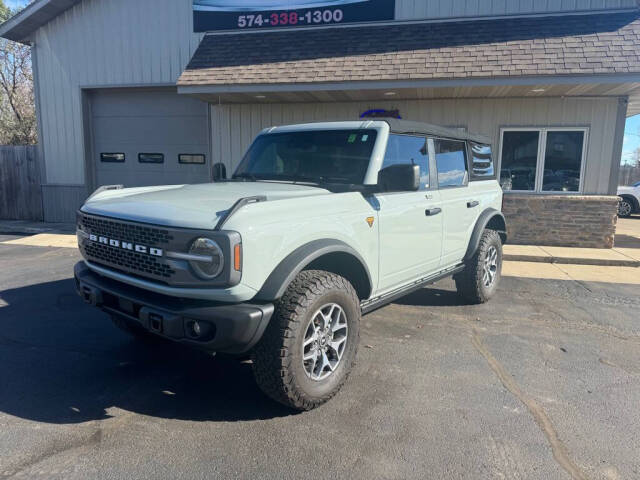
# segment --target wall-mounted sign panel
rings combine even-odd
[[[268,28],[290,28],[362,22],[386,21],[395,19],[395,0],[193,0],[194,20],[194,32],[201,32],[227,30],[252,30]]]

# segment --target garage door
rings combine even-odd
[[[95,175],[97,186],[116,184],[122,184],[128,187],[170,184],[201,183],[210,181],[210,164],[207,132],[208,128],[207,104],[191,98],[180,96],[174,91],[126,90],[98,90],[90,95],[94,149]]]

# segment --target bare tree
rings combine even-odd
[[[33,76],[31,64],[30,47],[19,43],[9,41],[4,39],[0,39],[0,144],[32,144],[37,142],[36,119],[34,103],[33,82]],[[16,12],[12,11],[0,0],[0,22],[4,21]]]

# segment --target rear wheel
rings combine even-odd
[[[355,360],[359,338],[360,310],[359,299],[353,287],[344,277],[324,271],[310,270],[299,274],[276,305],[276,309],[264,336],[253,351],[253,368],[257,383],[266,394],[278,402],[299,410],[309,410],[326,402],[338,392],[348,376]]]
[[[633,206],[630,199],[622,197],[619,199],[618,212],[618,216],[624,218],[628,217],[632,214],[633,210]]]
[[[455,276],[456,287],[459,293],[466,299],[472,303],[478,304],[487,302],[494,294],[501,277],[502,259],[502,241],[497,231],[485,229],[482,234],[477,251],[466,263],[464,270]]]

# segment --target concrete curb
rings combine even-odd
[[[75,234],[75,225],[63,223],[61,224],[44,224],[12,222],[0,222],[0,234],[19,235],[32,235],[45,233],[50,234]]]
[[[595,266],[610,266],[633,267],[640,267],[640,261],[632,260],[633,259],[625,260],[599,259],[589,258],[582,258],[576,257],[572,258],[560,257],[547,257],[512,254],[504,254],[502,258],[506,261],[533,262],[539,263],[562,264],[590,265]]]

